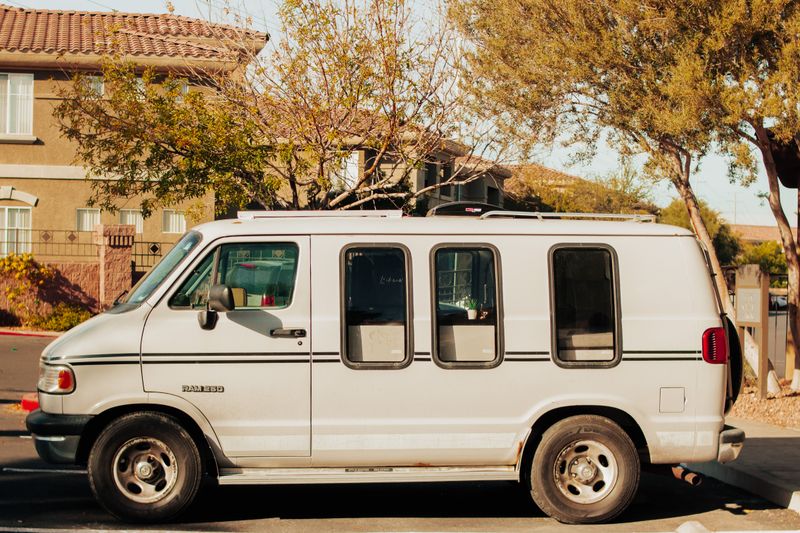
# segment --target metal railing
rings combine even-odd
[[[139,240],[134,240],[132,254],[133,271],[141,273],[146,272],[160,260],[162,256],[172,249],[175,244],[174,242],[166,242]]]
[[[39,260],[45,260],[55,258],[97,257],[97,250],[94,240],[94,232],[90,231],[56,230],[48,229],[8,229],[0,232],[0,256],[5,256],[12,253],[20,254],[25,253],[30,253]]]

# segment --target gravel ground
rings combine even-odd
[[[756,386],[745,386],[736,403],[729,414],[730,416],[768,423],[784,427],[800,429],[800,391],[793,391],[789,388],[788,382],[781,382],[782,389],[780,393],[774,394],[769,394],[767,399],[759,400]]]

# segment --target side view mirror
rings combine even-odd
[[[220,284],[212,286],[209,291],[208,308],[210,311],[223,312],[232,311],[235,307],[234,297],[231,288],[226,285]]]

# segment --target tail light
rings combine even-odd
[[[38,390],[45,393],[54,394],[67,394],[73,392],[75,388],[75,378],[72,370],[69,366],[40,364],[40,368],[38,384]]]
[[[723,327],[708,328],[703,334],[702,341],[702,348],[703,358],[707,363],[714,364],[725,364],[728,360],[728,348],[725,330]]]

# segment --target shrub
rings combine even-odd
[[[0,259],[0,279],[6,281],[5,295],[10,311],[17,316],[25,323],[34,316],[34,309],[30,308],[32,303],[35,308],[38,303],[39,290],[44,283],[54,277],[54,271],[47,267],[36,262],[30,254],[18,254],[12,253]]]
[[[0,327],[12,327],[19,326],[20,322],[19,318],[12,312],[6,309],[0,309]]]
[[[65,331],[74,327],[87,320],[92,316],[90,312],[84,308],[74,304],[63,303],[59,303],[45,316],[41,316],[35,317],[28,321],[26,325],[49,331]]]

